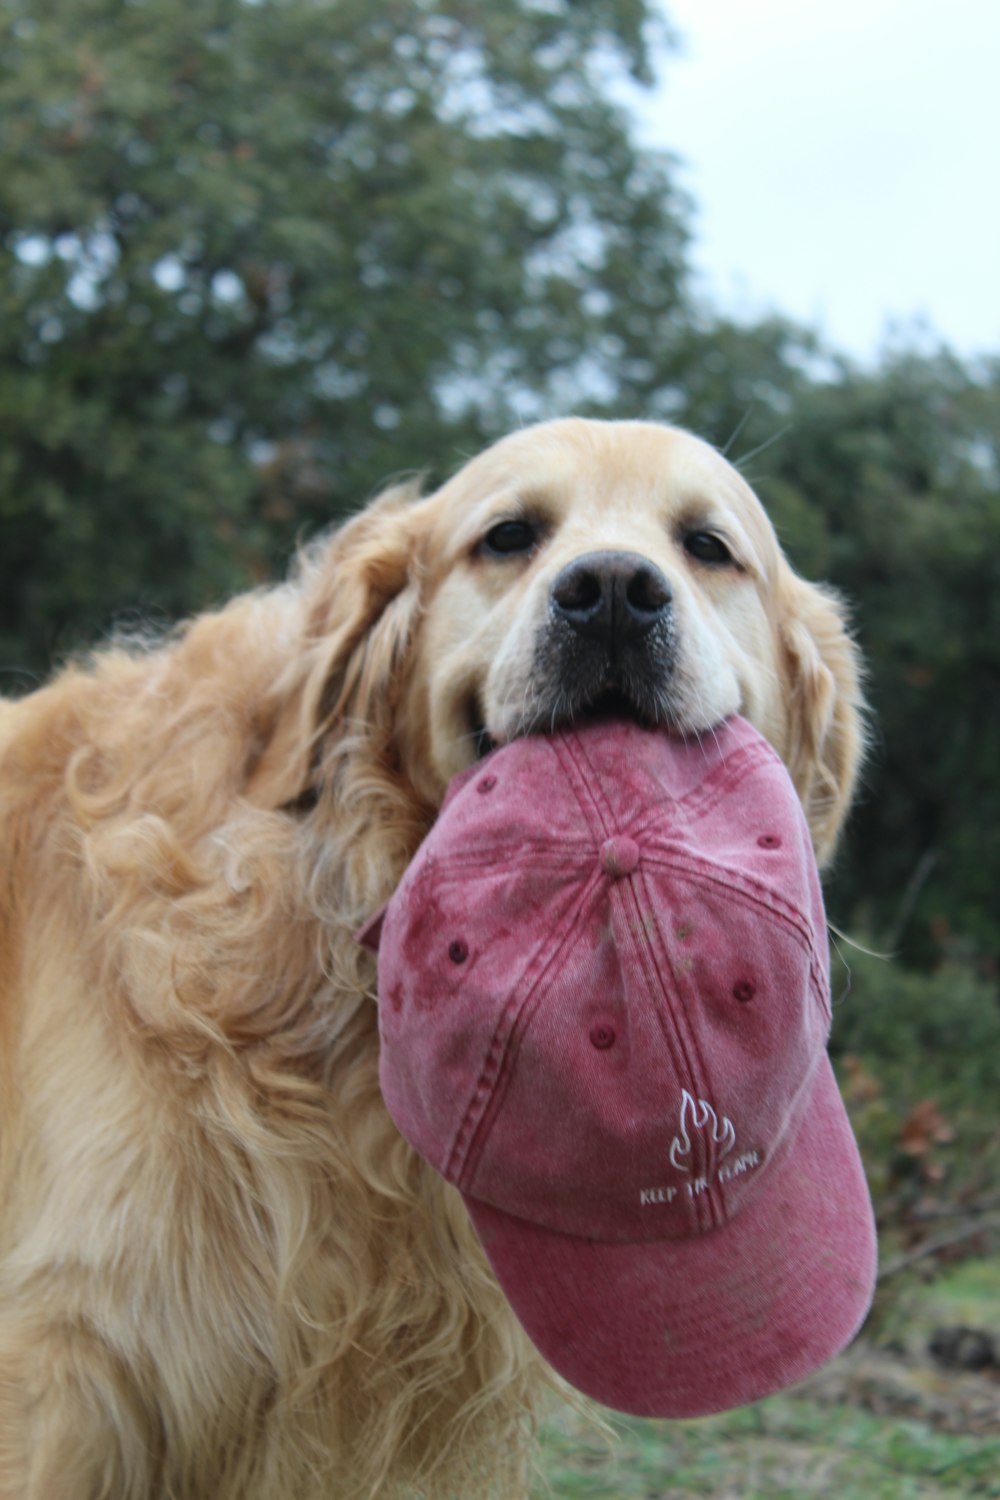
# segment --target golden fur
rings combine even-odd
[[[351,936],[388,896],[431,821],[449,777],[474,757],[475,712],[495,741],[522,730],[532,692],[530,646],[554,572],[581,550],[612,546],[649,555],[671,581],[679,623],[677,729],[700,729],[739,709],[770,737],[792,771],[822,856],[829,852],[849,801],[859,751],[857,663],[834,598],[793,576],[751,491],[711,449],[667,428],[565,421],[519,433],[475,460],[431,497],[393,490],[302,557],[291,582],[198,618],[164,644],[111,647],[0,714],[0,1500],[345,1500],[523,1494],[523,1459],[546,1373],[511,1317],[482,1259],[459,1200],[400,1140],[378,1095],[374,961]],[[480,539],[500,518],[540,516],[540,545],[529,557],[486,557]],[[678,538],[693,524],[722,530],[739,566],[707,569],[685,554]]]

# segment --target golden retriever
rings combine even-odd
[[[290,1500],[520,1495],[537,1398],[549,1378],[505,1306],[456,1197],[397,1135],[378,1093],[374,961],[353,936],[387,898],[431,822],[450,778],[491,745],[593,714],[626,714],[676,733],[699,732],[740,711],[772,741],[793,774],[822,859],[829,853],[850,798],[859,752],[859,668],[835,598],[792,574],[756,497],[723,458],[693,437],[653,424],[560,420],[497,443],[426,499],[396,488],[303,555],[289,584],[240,598],[159,644],[111,646],[0,713],[0,1490],[2,1500]]]

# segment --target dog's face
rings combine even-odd
[[[597,715],[625,716],[681,734],[707,731],[736,711],[749,718],[791,764],[802,729],[793,720],[804,710],[803,641],[794,637],[810,610],[831,613],[830,602],[790,573],[762,507],[738,473],[710,447],[683,432],[650,424],[566,420],[519,432],[475,459],[428,502],[421,623],[402,703],[400,730],[412,776],[424,796],[437,803],[451,777],[493,745]],[[811,665],[829,677],[843,664],[824,662],[814,637],[817,659]],[[843,653],[851,651],[837,618],[831,623]]]

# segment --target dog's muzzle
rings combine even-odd
[[[539,641],[535,674],[551,723],[558,724],[594,714],[614,714],[656,725],[670,718],[670,687],[676,654],[676,625],[671,586],[661,570],[646,558],[631,552],[603,551],[582,555],[563,568],[550,587],[548,624]]]

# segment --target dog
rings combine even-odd
[[[688,434],[655,424],[564,419],[517,432],[475,458],[430,496],[397,486],[299,557],[291,581],[198,617],[164,641],[112,643],[0,714],[0,1500],[342,1500],[523,1495],[534,1420],[552,1379],[503,1302],[456,1195],[400,1139],[378,1093],[375,961],[355,936],[388,897],[432,822],[451,778],[495,745],[592,717],[622,715],[682,736],[706,732],[740,712],[770,740],[790,769],[821,860],[829,857],[850,801],[864,739],[859,661],[836,596],[794,575],[752,490],[717,452]]]

